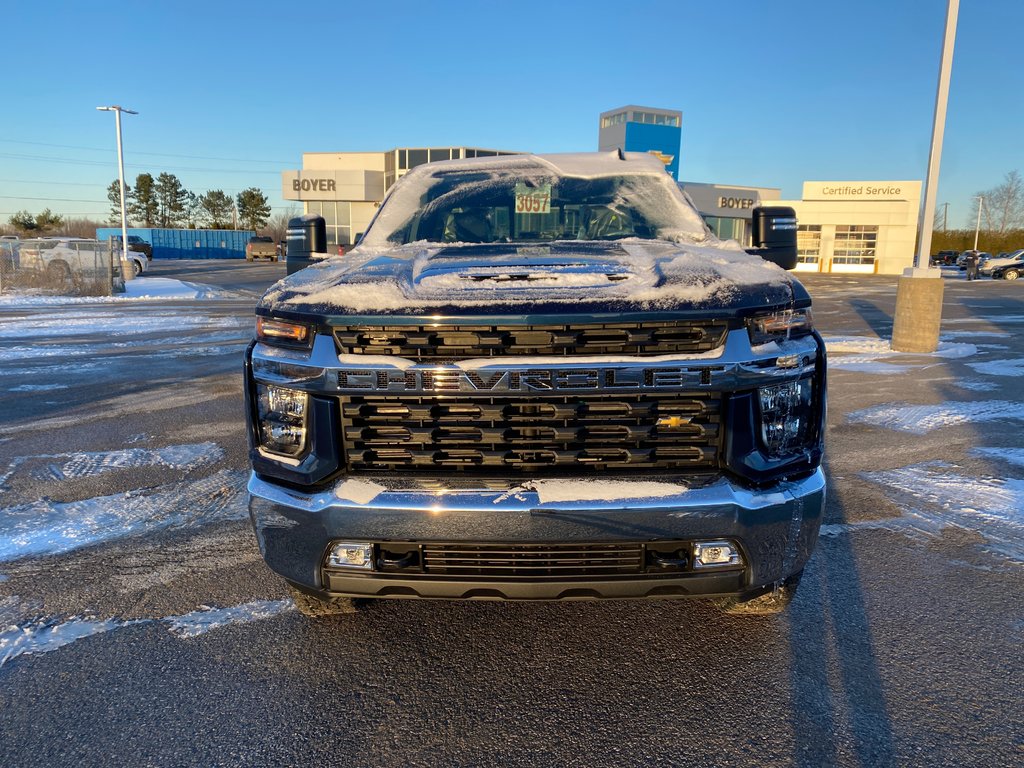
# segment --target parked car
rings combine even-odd
[[[152,245],[140,236],[136,235],[128,235],[128,246],[130,251],[141,253],[146,257],[147,261],[152,261]],[[114,235],[112,239],[115,247],[120,247],[121,239],[120,235]]]
[[[62,237],[32,239],[23,241],[19,250],[21,268],[36,270],[46,274],[53,282],[72,282],[82,277],[94,277],[106,271],[111,252],[109,243],[84,238]],[[140,252],[129,250],[128,254],[135,276],[142,275],[148,268],[148,259]]]
[[[962,252],[955,262],[961,271],[966,271],[966,261],[967,257],[973,250],[967,250]],[[978,254],[979,262],[979,271],[981,265],[985,263],[985,261],[992,258],[989,252],[973,251]]]
[[[1024,256],[1024,249],[1019,249],[1015,251],[999,254],[999,256],[987,259],[979,269],[979,272],[984,275],[992,275],[997,268],[1004,266],[1015,265],[1019,266],[1022,256]]]
[[[992,270],[991,275],[993,279],[1015,280],[1024,275],[1024,251],[1020,251],[1013,261],[999,266]]]
[[[943,250],[936,254],[931,256],[931,261],[932,265],[943,266],[949,266],[956,265],[959,254],[959,251],[953,250]]]
[[[253,261],[257,259],[264,258],[276,262],[279,258],[279,250],[272,237],[266,236],[255,236],[250,238],[246,247],[246,261]]]

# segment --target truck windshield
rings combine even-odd
[[[699,217],[667,175],[632,175],[585,178],[553,175],[549,172],[523,173],[523,169],[477,171],[467,170],[438,172],[421,182],[395,188],[364,241],[367,245],[404,244],[415,242],[464,243],[547,242],[569,240],[607,240],[630,238],[700,241],[708,235]]]

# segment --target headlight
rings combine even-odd
[[[762,438],[768,454],[772,459],[778,459],[802,450],[813,434],[814,411],[812,407],[813,393],[813,381],[810,377],[781,384],[759,388],[759,397],[762,427]]]
[[[747,320],[748,331],[752,345],[758,345],[808,335],[813,331],[813,320],[810,308],[801,310],[786,310],[752,317]]]
[[[260,447],[269,452],[294,458],[303,452],[306,444],[308,403],[308,396],[306,392],[256,383],[257,403]]]

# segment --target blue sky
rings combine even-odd
[[[97,105],[122,104],[141,113],[124,119],[126,174],[173,172],[195,193],[219,188],[233,194],[250,185],[262,188],[281,212],[280,171],[300,167],[302,151],[380,151],[398,146],[466,145],[540,152],[595,151],[599,113],[628,103],[682,110],[681,179],[782,188],[784,198],[799,197],[803,180],[923,180],[926,168],[946,0],[662,2],[413,2],[195,3],[64,2],[20,4],[8,10],[0,84],[7,107],[0,130],[0,222],[21,208],[100,218],[109,210],[104,189],[116,175],[113,115],[94,110]],[[1024,170],[1024,61],[1019,46],[1024,14],[1021,0],[962,0],[938,202],[949,202],[950,226],[964,226],[970,217],[971,194],[999,183],[1008,170]]]

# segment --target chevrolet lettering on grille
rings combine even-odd
[[[711,387],[714,374],[725,370],[723,365],[694,367],[536,369],[471,371],[443,368],[394,370],[345,369],[338,371],[338,390],[345,392],[471,392],[484,393],[588,391],[670,391],[682,388]]]

